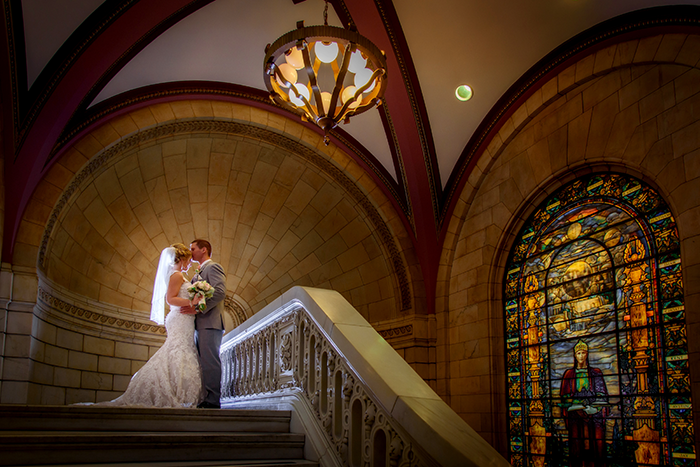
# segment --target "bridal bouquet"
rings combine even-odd
[[[206,308],[206,299],[210,298],[214,295],[215,289],[207,281],[201,280],[192,284],[188,289],[189,295],[189,299],[192,300],[199,295],[201,298],[200,302],[194,308],[199,311],[204,311]]]

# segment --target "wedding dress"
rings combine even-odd
[[[198,354],[194,341],[194,315],[180,313],[179,306],[170,306],[170,311],[165,319],[167,337],[164,344],[132,378],[125,393],[115,400],[95,404],[103,406],[179,407],[195,407],[204,398]],[[179,298],[188,298],[188,282],[183,282],[178,294]]]

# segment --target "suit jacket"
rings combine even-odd
[[[223,322],[224,300],[226,293],[226,276],[222,266],[218,263],[210,261],[201,268],[200,273],[195,275],[192,280],[193,283],[199,280],[204,280],[210,284],[215,290],[213,297],[206,300],[206,309],[202,312],[195,315],[195,329],[215,329],[224,330]]]

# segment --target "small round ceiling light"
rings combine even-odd
[[[455,95],[458,100],[463,101],[467,101],[472,98],[473,94],[473,92],[470,86],[466,85],[462,85],[458,86],[455,91]]]

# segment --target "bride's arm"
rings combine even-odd
[[[181,287],[184,281],[183,273],[177,272],[170,276],[170,279],[166,295],[166,300],[169,305],[181,307],[195,305],[200,301],[200,297],[196,297],[193,301],[178,296]]]

